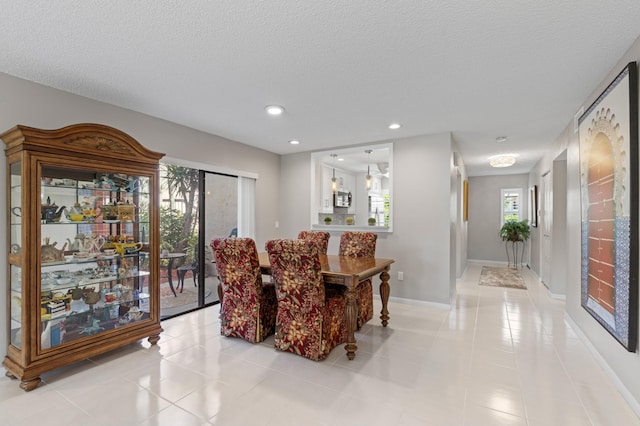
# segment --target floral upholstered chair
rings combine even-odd
[[[375,257],[377,234],[370,232],[348,231],[341,235],[339,250],[339,255],[351,257]],[[370,278],[358,284],[356,298],[358,307],[357,324],[357,329],[360,329],[362,325],[373,318],[373,299],[372,282]]]
[[[221,334],[230,337],[239,337],[251,342],[260,342],[275,331],[275,320],[277,309],[277,302],[274,283],[263,283],[259,264],[258,255],[254,240],[250,238],[220,238],[212,240],[211,244],[215,257],[222,289],[221,310]]]
[[[298,235],[298,239],[312,241],[318,245],[320,250],[320,254],[327,254],[328,245],[330,236],[329,232],[321,231],[301,231]]]
[[[275,349],[291,352],[317,361],[325,358],[335,346],[346,341],[345,301],[344,292],[325,293],[317,245],[305,240],[272,240],[267,242],[266,246],[275,282],[278,301],[278,310],[276,322]]]

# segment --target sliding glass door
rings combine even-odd
[[[210,246],[211,241],[216,238],[227,237],[237,237],[238,233],[238,177],[208,172],[204,172],[203,205],[204,205],[202,226],[204,238],[203,243],[206,249],[205,263],[206,271],[205,289],[212,294],[211,299],[219,302],[218,291],[218,276],[213,253]]]
[[[161,267],[160,293],[161,297],[161,318],[168,318],[213,304],[219,301],[217,290],[218,282],[214,259],[209,244],[213,238],[237,234],[238,202],[238,178],[234,176],[222,175],[186,167],[161,164],[161,215],[160,219]]]

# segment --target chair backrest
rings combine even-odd
[[[193,255],[194,257],[192,262],[190,266],[197,268],[199,264],[199,260],[200,252],[199,244],[196,243],[193,250]]]
[[[328,245],[330,236],[329,232],[323,231],[301,231],[298,235],[298,239],[300,239],[315,242],[318,246],[321,254],[327,254]]]
[[[268,240],[265,246],[268,253],[279,304],[283,303],[289,305],[288,310],[298,308],[305,312],[318,311],[324,304],[325,295],[323,279],[321,273],[321,265],[319,257],[319,248],[315,243],[305,240],[280,240]]]
[[[234,293],[245,295],[241,297],[258,298],[262,290],[262,278],[256,246],[254,240],[250,238],[216,238],[211,243],[214,254],[221,284],[226,299],[226,293],[232,289]]]
[[[352,231],[346,231],[341,236],[339,251],[339,255],[350,257],[375,257],[377,234],[372,232]]]

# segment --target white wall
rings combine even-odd
[[[566,257],[555,260],[567,264],[566,280],[566,313],[569,321],[578,328],[578,333],[584,336],[603,362],[604,368],[614,376],[622,392],[636,412],[640,414],[640,356],[638,352],[629,353],[581,306],[581,209],[579,163],[579,135],[573,131],[573,117],[567,117],[567,125],[555,142],[555,148],[548,153],[531,175],[532,180],[539,178],[539,173],[544,170],[553,170],[553,161],[566,149],[567,153],[566,174]],[[588,108],[624,67],[629,62],[640,60],[640,39],[638,39],[598,85],[582,105],[576,105],[576,112],[582,107]]]
[[[507,254],[505,250],[505,244],[498,235],[501,227],[501,188],[522,188],[523,202],[521,207],[523,214],[523,218],[527,218],[528,206],[528,187],[529,177],[525,174],[510,175],[479,176],[469,177],[469,209],[468,232],[468,259],[503,262],[507,262]],[[529,242],[525,243],[524,263],[528,263],[530,251]],[[520,258],[520,251],[517,258]]]
[[[568,269],[567,298],[566,307],[568,315],[588,338],[598,352],[604,359],[636,401],[640,401],[640,357],[638,353],[628,353],[586,310],[581,307],[580,291],[581,237],[579,159],[578,134],[571,132],[567,154],[567,184],[568,202],[567,215],[568,247]],[[596,99],[628,62],[640,60],[640,40],[637,40],[619,62],[613,66],[610,72],[583,103],[585,109]],[[573,128],[572,117],[567,117],[568,127]],[[638,162],[637,158],[631,160]]]
[[[265,240],[278,237],[278,231],[275,227],[278,212],[279,174],[280,163],[278,155],[162,120],[15,78],[0,73],[0,133],[19,124],[45,129],[54,129],[77,123],[88,122],[109,125],[127,133],[151,150],[165,153],[169,157],[210,165],[213,169],[240,170],[258,175],[256,186],[256,241],[259,248],[264,246]],[[0,164],[0,205],[6,205],[6,165],[4,159]],[[5,331],[7,327],[5,314],[0,316],[0,354],[7,347]],[[6,236],[6,213],[3,207],[0,211],[0,233]],[[6,291],[0,291],[0,306],[6,306]],[[0,263],[0,276],[6,277],[6,261]],[[6,259],[6,247],[0,243],[0,258]]]
[[[456,235],[452,238],[455,242],[455,250],[451,257],[455,257],[455,277],[460,279],[466,268],[468,244],[467,246],[468,223],[464,218],[464,182],[468,180],[466,169],[463,158],[454,141],[454,147],[452,155],[458,158],[457,162],[452,158],[453,165],[452,172],[452,188],[451,192],[452,200],[451,215],[452,227],[452,231]]]
[[[455,267],[451,275],[451,263],[456,262],[451,257],[451,237],[450,226],[443,226],[451,223],[451,183],[453,171],[452,157],[453,143],[449,133],[394,140],[393,196],[393,233],[378,233],[376,256],[396,259],[390,273],[391,297],[419,300],[449,305],[452,291],[455,286]],[[282,156],[281,162],[281,200],[280,217],[281,233],[284,238],[295,238],[300,230],[309,228],[310,207],[310,173],[311,157],[309,153]],[[332,232],[328,252],[337,254],[340,232]],[[397,271],[404,271],[404,281],[397,281]]]

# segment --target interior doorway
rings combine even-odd
[[[552,297],[562,299],[566,298],[567,274],[567,266],[568,262],[567,255],[567,195],[567,152],[565,149],[553,162],[552,174],[553,196],[552,228],[553,242],[551,249],[551,261],[548,287]]]
[[[544,285],[549,287],[550,279],[551,264],[552,232],[553,218],[552,214],[553,210],[553,191],[551,179],[551,171],[547,171],[542,175],[541,180],[540,216],[541,242],[541,255],[540,278]]]

